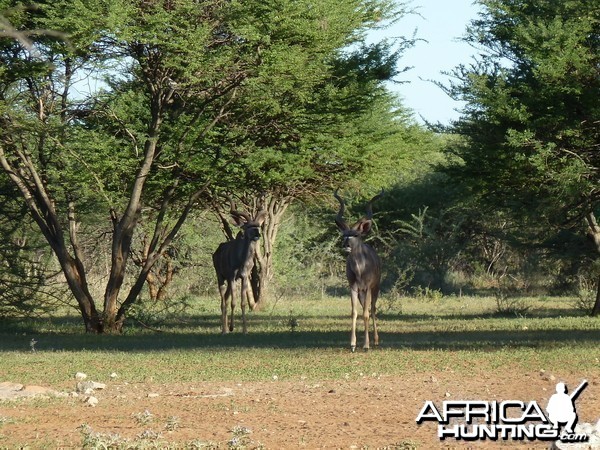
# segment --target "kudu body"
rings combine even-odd
[[[242,313],[243,333],[247,333],[247,329],[245,311],[247,302],[250,309],[254,309],[255,304],[250,285],[249,278],[253,265],[253,260],[256,244],[260,237],[260,227],[266,218],[266,211],[260,210],[253,219],[248,213],[235,210],[235,206],[232,202],[230,212],[235,224],[241,228],[235,239],[227,242],[221,243],[213,255],[213,264],[217,275],[219,291],[221,299],[221,307],[222,333],[225,334],[234,330],[234,310],[236,305],[235,286],[238,279],[241,283],[240,305]],[[229,308],[231,312],[229,322],[227,316]]]
[[[353,352],[356,348],[356,325],[358,313],[358,303],[362,306],[364,326],[364,338],[363,349],[368,350],[370,346],[369,333],[369,321],[372,316],[374,332],[373,337],[375,346],[379,345],[379,339],[376,320],[376,304],[380,289],[381,269],[381,262],[375,250],[368,244],[364,243],[362,239],[370,230],[372,226],[372,203],[382,195],[383,191],[370,200],[366,209],[366,215],[350,227],[343,218],[345,206],[343,199],[335,192],[334,194],[340,205],[335,221],[342,234],[344,250],[348,253],[346,264],[346,275],[349,283],[351,298],[351,313],[352,323],[350,345]]]

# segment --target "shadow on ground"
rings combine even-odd
[[[121,335],[92,335],[79,332],[79,325],[74,318],[54,318],[50,324],[48,320],[8,321],[0,322],[0,351],[32,351],[32,340],[35,351],[73,351],[96,350],[135,352],[175,350],[261,348],[343,348],[348,346],[350,324],[348,318],[328,316],[306,318],[306,324],[318,320],[336,320],[328,331],[302,329],[303,318],[295,331],[286,325],[289,316],[257,316],[253,318],[247,335],[243,335],[239,329],[227,335],[220,335],[220,317],[208,316],[187,317],[184,324],[171,323],[161,332],[131,326]],[[442,349],[494,351],[507,348],[547,348],[574,343],[578,345],[591,346],[600,344],[600,333],[599,329],[524,329],[519,325],[518,318],[504,320],[503,329],[487,330],[452,331],[454,322],[486,318],[481,316],[455,316],[445,317],[440,321],[442,330],[425,331],[403,330],[399,321],[409,324],[425,320],[437,320],[435,316],[420,315],[416,316],[386,316],[380,323],[381,347],[418,350]],[[359,320],[357,335],[362,340],[362,324]],[[386,323],[391,324],[386,331]]]

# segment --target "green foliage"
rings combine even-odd
[[[458,237],[460,222],[455,221],[456,215],[449,220],[441,210],[441,217],[428,217],[427,212],[428,208],[424,207],[416,214],[412,214],[411,221],[397,221],[398,228],[390,231],[404,243],[396,249],[395,259],[405,271],[413,272],[417,284],[425,286],[425,289],[445,289],[445,277],[452,267],[453,259],[458,255],[461,244]]]
[[[333,226],[333,221],[326,222],[333,211],[324,211],[315,205],[305,204],[296,204],[291,207],[279,234],[275,252],[274,263],[276,274],[277,290],[287,295],[303,295],[310,291],[320,292],[322,296],[331,284],[339,284],[342,279],[345,266],[345,257],[341,250],[338,233]]]
[[[483,47],[488,52],[481,55],[478,62],[470,66],[462,65],[454,72],[460,81],[450,87],[450,94],[467,101],[464,115],[452,129],[468,138],[466,145],[453,147],[463,163],[457,170],[482,196],[500,205],[510,206],[525,205],[527,213],[540,214],[546,207],[547,220],[557,222],[576,217],[594,207],[597,195],[598,175],[598,156],[594,149],[599,137],[599,128],[595,122],[600,112],[599,96],[600,84],[597,74],[600,53],[598,36],[600,24],[599,10],[589,2],[568,1],[559,3],[533,0],[507,1],[483,1],[484,11],[469,29],[467,41]]]
[[[215,132],[222,135],[214,152],[221,164],[217,165],[219,183],[225,188],[237,184],[241,178],[247,189],[258,192],[265,191],[298,197],[308,197],[321,187],[347,182],[363,173],[371,171],[370,163],[383,146],[382,141],[397,132],[403,126],[396,124],[398,114],[391,113],[393,98],[383,90],[383,81],[356,83],[354,78],[367,75],[360,71],[369,70],[355,65],[347,66],[343,75],[336,72],[346,56],[336,54],[330,50],[324,55],[322,49],[300,48],[301,55],[296,55],[294,50],[274,48],[272,57],[276,60],[268,59],[266,50],[261,52],[264,58],[259,76],[245,84],[238,95],[242,98],[230,120],[226,119],[215,127]],[[388,54],[372,64],[389,65],[393,56]],[[279,60],[285,61],[285,66],[280,65]]]
[[[5,174],[16,184],[38,226],[57,256],[89,330],[99,331],[100,322],[111,328],[137,300],[148,266],[164,257],[168,245],[192,205],[199,200],[200,186],[210,186],[211,193],[201,199],[208,204],[220,192],[248,193],[265,192],[290,199],[311,196],[324,185],[349,180],[366,169],[377,144],[395,132],[390,125],[398,116],[389,112],[393,100],[382,84],[396,73],[397,58],[409,42],[396,47],[388,44],[363,45],[366,30],[391,22],[404,13],[403,5],[388,1],[266,2],[131,2],[120,0],[59,0],[24,8],[14,1],[0,4],[19,36],[0,36],[0,60],[9,70],[0,71],[0,111],[3,115],[0,151]],[[110,256],[106,290],[90,285],[89,253]],[[93,299],[104,294],[105,316],[100,321]],[[137,259],[138,270],[125,269],[129,253]],[[120,294],[121,282],[127,274],[129,293]],[[96,88],[85,88],[86,80],[99,81]]]

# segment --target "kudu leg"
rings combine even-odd
[[[243,297],[241,301],[247,300],[248,306],[249,306],[251,311],[255,310],[256,303],[254,299],[254,295],[252,291],[252,287],[251,287],[249,278],[245,278],[245,290],[246,294],[245,298]]]
[[[351,315],[352,322],[351,335],[351,351],[354,352],[356,348],[356,325],[358,313],[358,305],[359,303],[358,292],[351,288],[351,308],[352,306]]]
[[[229,283],[225,284],[219,284],[219,290],[221,298],[221,318],[222,334],[226,334],[228,331],[227,322],[228,304],[227,300],[228,300],[230,290]]]
[[[364,340],[363,349],[368,351],[370,347],[369,332],[369,328],[371,305],[372,298],[370,289],[368,289],[365,294],[365,298],[363,304],[363,311],[364,333]]]
[[[376,302],[377,298],[374,294],[372,298],[371,311],[371,315],[373,320],[374,336],[373,334],[374,340],[374,346],[378,346],[379,344],[379,339],[377,326],[376,319]]]
[[[231,300],[231,309],[230,318],[229,331],[232,332],[234,331],[234,310],[236,305],[235,288],[235,282],[234,280],[231,284],[231,292],[230,296]]]
[[[240,304],[242,315],[242,319],[243,333],[247,335],[246,312],[246,303],[248,298],[247,283],[247,279],[243,278],[241,281],[241,297]]]

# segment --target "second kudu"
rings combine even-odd
[[[363,347],[366,351],[370,348],[369,331],[369,321],[372,316],[374,332],[373,337],[375,347],[379,344],[379,339],[376,320],[376,304],[380,289],[381,271],[381,262],[376,252],[370,245],[363,242],[362,238],[372,229],[372,203],[382,195],[383,191],[368,202],[366,210],[366,215],[350,227],[343,218],[345,207],[344,200],[335,192],[334,194],[340,205],[335,221],[342,234],[343,240],[343,249],[348,253],[346,265],[346,274],[350,288],[352,310],[351,314],[352,322],[350,346],[353,353],[356,348],[356,325],[358,313],[358,304],[362,305],[364,328],[364,340]]]
[[[236,210],[232,201],[230,212],[236,226],[241,228],[235,239],[227,242],[221,243],[213,255],[213,262],[217,276],[221,302],[222,333],[225,334],[234,329],[234,311],[236,304],[235,287],[236,281],[240,280],[241,286],[240,303],[242,314],[243,333],[247,333],[247,329],[245,311],[247,302],[252,311],[255,305],[249,279],[250,273],[253,267],[253,260],[256,244],[260,237],[260,227],[266,218],[266,211],[260,210],[253,219],[249,213]],[[229,308],[231,309],[229,321],[227,317]]]

